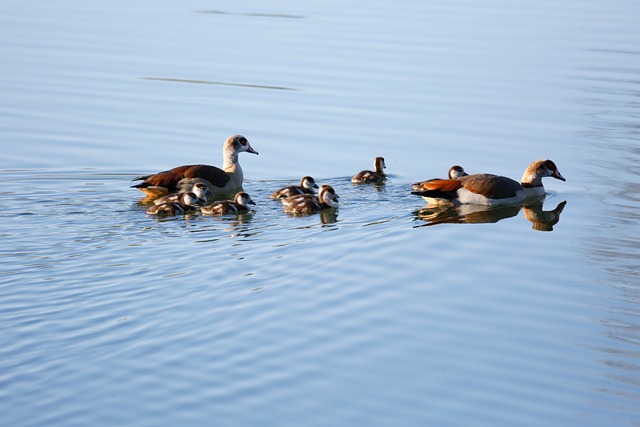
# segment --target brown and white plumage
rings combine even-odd
[[[522,176],[520,183],[507,177],[488,174],[476,174],[468,175],[455,179],[426,181],[422,183],[422,188],[411,193],[420,196],[431,204],[449,203],[457,205],[464,204],[473,204],[494,205],[519,203],[529,198],[545,196],[545,192],[541,178],[550,177],[565,181],[552,160],[537,160],[529,165]]]
[[[147,214],[156,215],[173,215],[185,213],[185,212],[196,209],[200,203],[200,199],[194,192],[184,192],[179,194],[179,198],[176,200],[167,202],[152,206],[147,210]]]
[[[270,196],[270,198],[279,199],[296,195],[303,194],[315,194],[315,189],[319,189],[314,179],[309,176],[304,176],[301,180],[299,185],[295,185],[287,186],[273,192]]]
[[[283,206],[283,210],[288,213],[295,214],[308,214],[318,212],[324,209],[337,207],[339,198],[334,189],[329,185],[321,185],[318,195],[305,194],[292,196],[282,199]]]
[[[454,165],[449,169],[448,174],[448,179],[457,179],[463,176],[467,176],[468,175],[460,165]],[[439,178],[435,178],[424,181],[418,182],[412,184],[413,191],[420,191],[424,189],[423,184],[427,182],[433,181]]]
[[[238,192],[233,200],[227,200],[217,201],[209,205],[202,207],[201,210],[202,214],[215,215],[236,214],[242,211],[248,210],[251,207],[248,205],[255,205],[255,203],[246,192]]]
[[[374,167],[375,171],[365,170],[360,172],[352,177],[351,182],[356,184],[369,183],[379,183],[383,182],[387,178],[383,171],[386,167],[384,157],[377,157],[374,161]]]
[[[137,188],[149,195],[155,197],[164,195],[168,193],[183,191],[190,191],[195,182],[203,182],[213,193],[234,191],[241,188],[243,183],[243,172],[238,161],[238,153],[243,152],[258,154],[251,146],[246,138],[241,135],[231,135],[223,145],[223,168],[200,164],[179,166],[169,170],[149,175],[134,178],[133,181],[143,181],[131,187]]]
[[[207,199],[206,200],[206,196],[212,194],[208,187],[203,183],[199,182],[194,184],[191,192],[197,196],[199,204],[205,204]],[[170,203],[179,201],[181,198],[183,193],[177,192],[179,193],[173,193],[154,200],[154,204],[159,205],[165,203]]]

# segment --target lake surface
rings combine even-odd
[[[631,1],[535,2],[472,1],[430,2],[229,2],[175,1],[107,2],[67,0],[37,4],[10,0],[0,4],[0,141],[0,198],[3,208],[0,230],[0,424],[10,426],[399,426],[452,425],[640,426],[640,78],[640,3]],[[181,216],[157,219],[146,215],[139,191],[129,188],[132,177],[190,163],[221,164],[221,142],[234,132],[245,135],[260,155],[241,154],[246,190],[258,204],[251,213],[230,217]],[[492,172],[519,179],[526,165],[538,158],[551,158],[568,181],[546,180],[547,198],[537,209],[498,209],[478,213],[436,212],[410,193],[411,182],[445,175],[451,165],[460,164],[469,172]],[[305,217],[290,217],[268,195],[280,186],[298,182],[304,174],[333,186],[341,197],[339,210]],[[371,166],[375,156],[385,156],[390,177],[385,186],[352,186],[350,176]]]

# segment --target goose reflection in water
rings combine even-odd
[[[426,226],[446,223],[457,224],[466,224],[495,223],[503,219],[514,217],[522,210],[526,219],[530,221],[534,230],[543,231],[552,231],[554,226],[559,222],[560,216],[566,205],[566,201],[560,202],[553,210],[543,211],[543,201],[537,201],[530,204],[520,206],[518,205],[490,207],[484,205],[436,206],[429,206],[421,209],[415,212],[417,218],[427,222]]]

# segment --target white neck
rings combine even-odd
[[[521,184],[526,187],[543,187],[542,181],[542,177],[538,175],[533,171],[526,169],[521,179]]]
[[[223,153],[223,168],[225,172],[230,173],[234,173],[242,178],[243,174],[242,170],[238,161],[238,154],[235,150],[225,149]]]

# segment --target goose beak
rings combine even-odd
[[[556,169],[551,176],[562,181],[566,181],[566,180],[560,173],[557,169]]]
[[[252,145],[248,145],[247,148],[246,152],[258,155],[259,153],[250,146]]]

